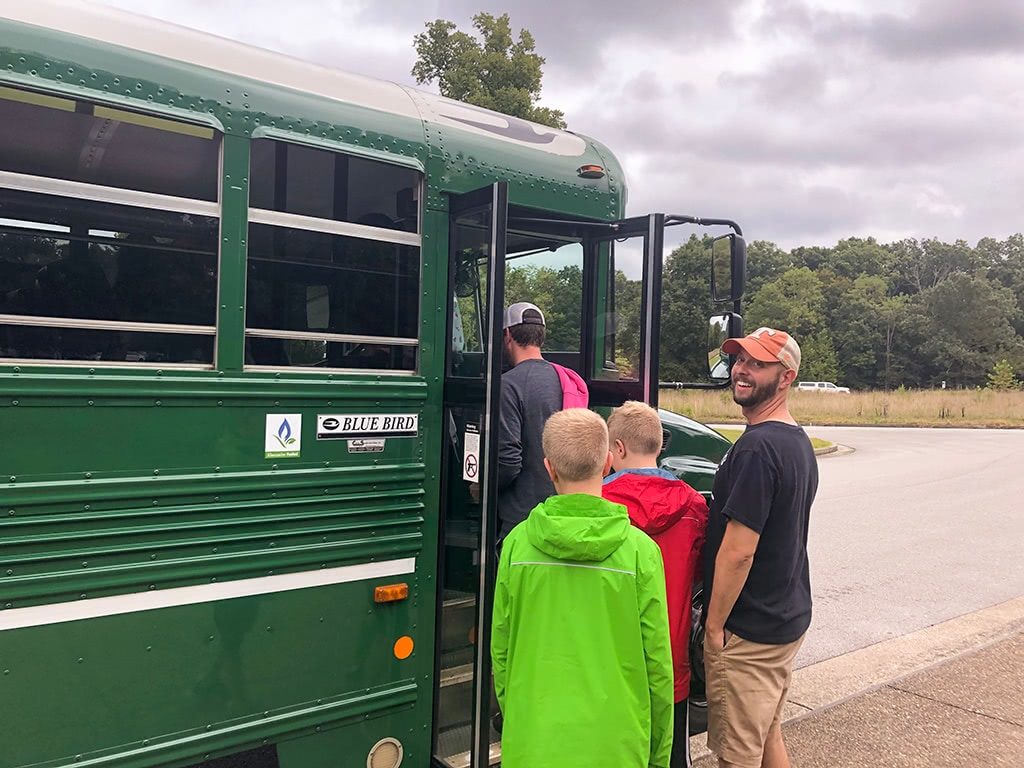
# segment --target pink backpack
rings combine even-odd
[[[577,408],[587,408],[589,399],[589,393],[585,382],[581,376],[573,370],[554,363],[550,363],[558,375],[563,395],[562,409]]]

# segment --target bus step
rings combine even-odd
[[[470,768],[471,753],[467,748],[471,741],[472,735],[471,726],[467,724],[440,732],[438,736],[437,754],[448,768]],[[489,749],[488,766],[500,765],[501,755],[500,736],[492,729],[490,735],[491,741]]]

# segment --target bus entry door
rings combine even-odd
[[[497,710],[492,691],[490,656],[490,621],[495,573],[497,450],[502,350],[507,208],[507,183],[501,183],[450,199],[448,321],[444,407],[438,599],[433,750],[434,765],[449,768],[478,768],[500,761],[500,737],[491,720]]]

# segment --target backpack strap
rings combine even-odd
[[[588,407],[589,393],[586,383],[580,375],[575,371],[555,363],[550,363],[558,375],[563,395],[562,409]]]

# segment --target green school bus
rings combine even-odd
[[[8,0],[0,11],[0,760],[0,767],[144,768],[150,766],[305,768],[494,765],[501,759],[487,653],[494,568],[496,440],[505,285],[556,274],[562,287],[547,300],[551,358],[580,372],[598,409],[636,398],[657,404],[661,266],[664,228],[679,223],[725,225],[734,231],[714,241],[708,260],[709,289],[728,310],[712,319],[711,336],[738,333],[744,257],[740,230],[729,221],[657,214],[626,219],[623,173],[611,151],[593,140],[388,83],[342,73],[131,14],[49,0]],[[664,464],[705,492],[726,444],[714,431],[667,412]],[[719,360],[714,375],[696,386],[721,386],[728,374]]]

